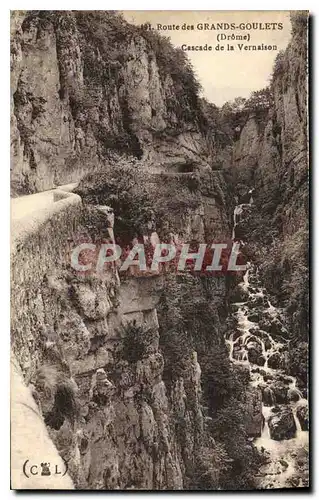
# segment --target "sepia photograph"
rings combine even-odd
[[[11,332],[10,336],[11,452],[11,490],[221,491],[306,490],[312,485],[309,475],[309,127],[308,119],[309,11],[280,11],[216,11],[10,10],[10,189]]]

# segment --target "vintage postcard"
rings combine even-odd
[[[308,11],[11,11],[11,489],[246,491],[309,488],[308,397],[309,296],[308,219]]]

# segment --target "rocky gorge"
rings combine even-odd
[[[261,411],[262,419],[258,421],[255,445],[267,456],[267,460],[260,470],[260,486],[266,488],[275,488],[307,485],[309,480],[308,473],[308,463],[305,451],[308,441],[308,411],[307,390],[298,388],[296,377],[287,374],[287,361],[290,339],[286,327],[285,312],[283,308],[273,306],[265,288],[261,284],[259,269],[248,261],[246,272],[235,293],[237,302],[233,302],[232,307],[235,311],[229,320],[236,330],[226,337],[231,362],[244,365],[249,371],[252,386],[259,389],[261,396]],[[254,205],[253,196],[251,195],[249,204],[239,204],[234,211],[234,237],[240,224],[240,220],[245,218],[245,212],[253,210]]]
[[[70,475],[77,489],[118,490],[244,490],[309,486],[307,377],[308,347],[307,226],[308,221],[307,90],[307,13],[297,12],[291,14],[292,36],[286,51],[277,56],[270,86],[237,107],[232,104],[219,108],[199,97],[199,86],[187,58],[161,36],[143,32],[112,11],[18,11],[12,16],[12,165],[11,184],[13,197],[53,188],[67,182],[76,182],[74,204],[57,211],[15,244],[12,259],[12,351],[39,408],[51,438],[62,458],[68,462]],[[116,242],[129,248],[134,240],[150,242],[155,233],[162,242],[227,242],[240,241],[247,271],[233,274],[222,271],[213,275],[191,273],[121,274],[116,266],[99,273],[77,273],[70,265],[70,251],[79,243]],[[115,221],[98,209],[109,206]]]

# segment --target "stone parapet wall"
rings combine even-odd
[[[30,338],[28,325],[25,320],[36,310],[30,310],[30,303],[35,305],[41,283],[53,267],[61,266],[68,252],[68,239],[72,234],[81,211],[81,200],[79,196],[60,189],[53,196],[54,203],[38,212],[33,212],[20,219],[13,221],[11,227],[11,323],[12,327],[11,338],[12,345],[11,366],[11,488],[16,489],[75,489],[69,474],[62,475],[65,471],[65,465],[50,437],[37,404],[32,393],[32,386],[26,387],[24,379],[28,381],[37,361],[34,348],[35,339]],[[41,476],[41,463],[49,463],[51,476]],[[55,474],[56,470],[62,474]]]
[[[27,338],[26,331],[26,322],[31,321],[32,311],[29,306],[36,306],[37,299],[41,285],[48,275],[58,268],[65,267],[69,257],[70,243],[75,232],[81,216],[81,198],[77,195],[65,193],[66,197],[52,204],[38,212],[34,212],[18,220],[13,221],[11,228],[11,334],[12,348],[25,375],[31,370],[36,361],[34,354],[34,346],[35,338]]]

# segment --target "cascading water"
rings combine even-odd
[[[288,350],[289,344],[286,331],[283,325],[283,310],[272,305],[265,289],[260,284],[258,269],[251,263],[248,263],[246,271],[240,284],[242,301],[234,303],[235,310],[234,315],[237,326],[236,331],[227,335],[226,342],[229,348],[229,358],[231,362],[245,365],[249,368],[251,380],[251,386],[262,392],[262,407],[263,423],[259,437],[255,439],[255,446],[264,454],[265,462],[260,469],[258,477],[259,488],[268,488],[299,487],[306,486],[303,475],[300,471],[300,462],[307,457],[308,435],[308,417],[300,421],[300,410],[303,416],[307,410],[307,401],[297,386],[296,378],[285,373],[285,354]],[[233,239],[236,239],[236,228],[245,214],[245,207],[251,209],[253,205],[252,189],[248,193],[250,199],[249,203],[236,205],[234,212]]]

